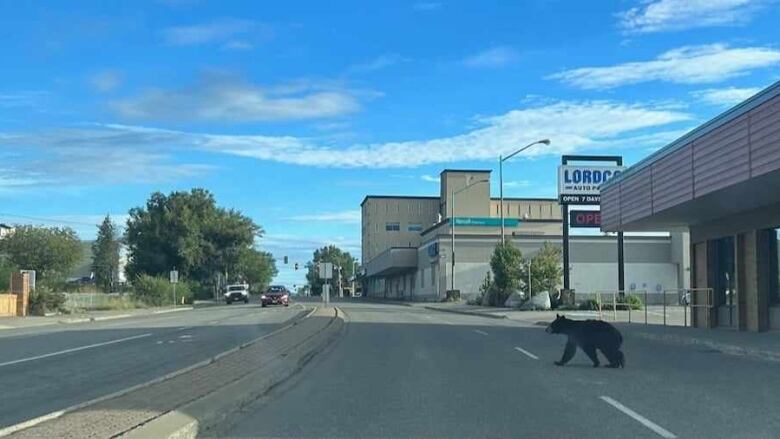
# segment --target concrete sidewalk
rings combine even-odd
[[[109,311],[97,311],[73,314],[65,314],[46,316],[6,317],[0,317],[0,330],[13,329],[19,329],[62,324],[69,324],[91,322],[159,314],[192,310],[193,306],[180,306],[175,308],[169,307],[162,307]]]
[[[655,324],[612,322],[628,337],[634,337],[685,346],[697,347],[716,350],[726,354],[743,356],[765,360],[780,361],[780,331],[771,331],[763,333],[747,332],[724,328],[706,329]],[[556,314],[562,314],[574,319],[599,318],[596,311],[522,311],[510,308],[471,306],[464,303],[429,303],[429,304],[413,304],[431,310],[491,318],[507,319],[533,325],[543,325],[555,319]]]

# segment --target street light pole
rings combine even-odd
[[[503,200],[503,162],[510,159],[519,153],[537,144],[543,144],[548,145],[552,142],[548,139],[543,139],[531,143],[517,150],[505,157],[500,154],[499,159],[500,192],[500,222],[501,220],[500,229],[501,237],[500,241],[503,245],[505,241],[504,209]]]
[[[504,243],[505,230],[504,219],[503,193],[503,162],[504,160],[501,154],[499,157],[499,174],[500,182],[499,187],[500,185],[500,217],[501,225],[500,223],[501,241],[502,246]]]
[[[455,191],[452,192],[450,203],[450,220],[451,242],[451,290],[455,291],[454,290],[455,262],[455,220],[454,213]]]

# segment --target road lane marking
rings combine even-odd
[[[520,347],[514,347],[514,349],[518,351],[535,360],[537,360],[540,358],[539,357],[524,349]]]
[[[125,395],[134,391],[148,387],[184,374],[201,367],[211,364],[219,359],[236,352],[245,347],[262,340],[271,337],[296,325],[299,321],[309,318],[319,309],[316,306],[311,308],[305,316],[295,322],[289,323],[282,327],[262,335],[239,346],[234,347],[205,360],[148,381],[105,395],[86,401],[34,418],[12,425],[6,427],[0,428],[0,438],[4,437],[21,430],[35,426],[47,421],[59,418],[64,415],[89,406]],[[306,310],[305,306],[301,305],[302,309]]]
[[[487,336],[488,334],[489,333],[480,330],[476,330],[475,328],[474,332],[475,332],[482,335]]]
[[[676,438],[676,435],[668,431],[617,401],[607,396],[600,396],[599,398],[632,418],[664,438],[672,439]]]
[[[51,357],[98,347],[114,344],[137,339],[148,337],[152,335],[151,333],[144,334],[123,338],[95,344],[78,347],[36,356],[0,363],[0,367],[12,365],[27,362]]]

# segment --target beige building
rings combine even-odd
[[[431,243],[450,237],[441,247],[450,245],[452,223],[456,231],[456,240],[471,236],[482,239],[489,237],[491,249],[500,238],[500,199],[490,197],[490,171],[478,170],[443,170],[440,176],[440,195],[435,197],[367,196],[362,203],[362,264],[366,271],[365,291],[370,295],[386,295],[388,291],[419,299],[434,299],[444,294],[447,279],[452,270],[447,271],[446,258],[437,252],[432,263],[428,254]],[[534,199],[504,198],[505,233],[511,239],[511,235],[561,235],[561,210],[556,199]],[[456,276],[464,288],[473,289],[484,276],[485,259],[471,262],[465,260],[456,266]]]
[[[449,289],[457,289],[466,297],[476,294],[488,270],[490,257],[501,238],[500,200],[490,196],[490,171],[470,170],[444,170],[440,176],[440,192],[438,197],[366,196],[362,203],[362,264],[364,268],[364,291],[367,296],[420,301],[441,300]],[[678,254],[681,247],[675,238],[662,237],[627,237],[624,245],[626,261],[626,284],[630,289],[658,291],[686,286],[682,283],[687,264]],[[520,198],[504,198],[505,238],[518,246],[525,256],[533,256],[544,243],[560,246],[562,241],[561,207],[556,199]],[[617,247],[615,236],[572,236],[570,247],[572,287],[581,292],[617,290]]]

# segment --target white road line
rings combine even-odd
[[[653,431],[664,438],[671,439],[677,438],[675,437],[677,436],[656,424],[617,401],[607,396],[600,396],[599,398],[611,405]]]
[[[514,347],[514,349],[518,351],[535,360],[537,360],[540,358],[539,357],[524,349],[520,347]]]
[[[32,361],[55,356],[84,350],[104,346],[118,343],[151,336],[152,332],[144,334],[118,339],[100,343],[89,345],[68,349],[42,355],[31,357],[0,363],[0,367]]]
[[[489,333],[479,330],[475,330],[473,331],[479,334],[487,336],[488,334]]]

